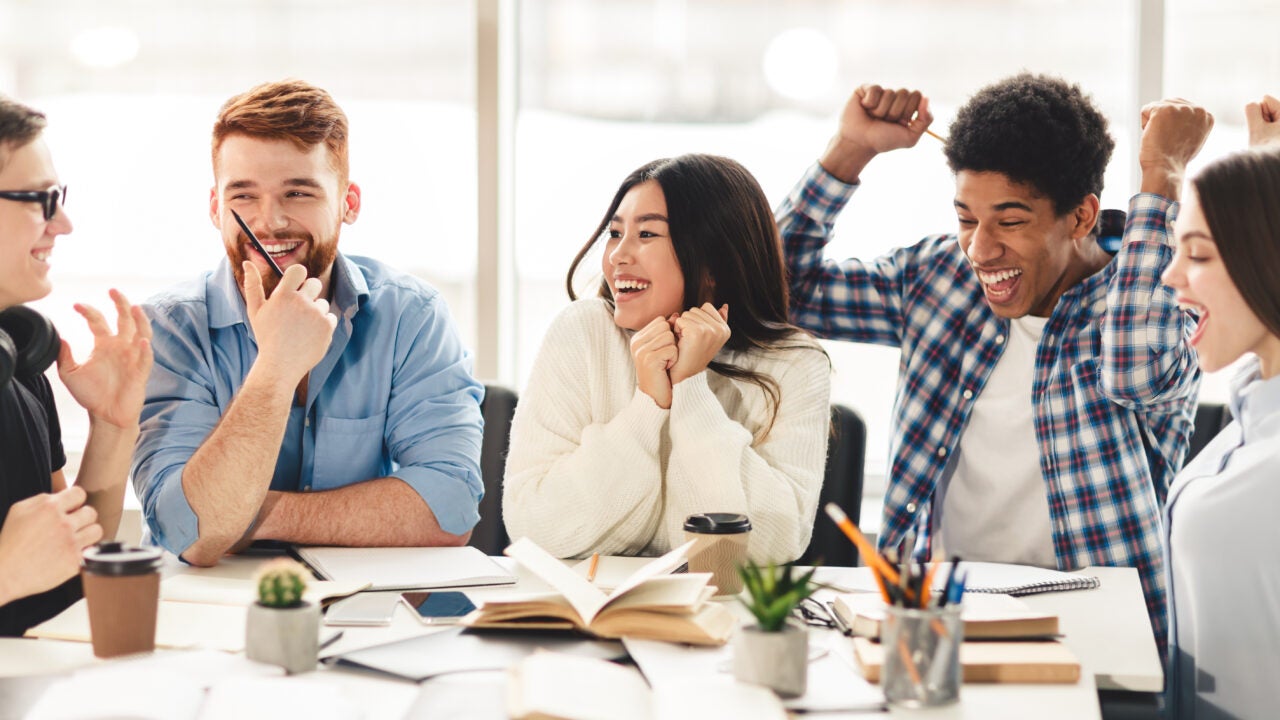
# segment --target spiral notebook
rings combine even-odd
[[[961,572],[968,570],[965,592],[1006,594],[1014,596],[1022,596],[1048,592],[1092,589],[1100,587],[1100,580],[1095,576],[1078,575],[1055,570],[1023,565],[966,561],[961,563]],[[942,563],[935,575],[936,590],[942,589],[950,572],[950,563]]]

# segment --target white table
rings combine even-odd
[[[1078,572],[1099,576],[1102,586],[1097,590],[1054,593],[1024,598],[1034,607],[1058,613],[1065,640],[1082,661],[1083,679],[1075,685],[963,685],[960,704],[927,711],[892,711],[893,716],[990,719],[1024,717],[1076,719],[1099,717],[1097,687],[1158,692],[1164,677],[1147,618],[1136,571],[1128,568],[1091,568]],[[371,718],[400,718],[410,711],[443,718],[501,718],[505,676],[499,672],[469,673],[434,678],[421,685],[367,674],[325,668],[301,678],[336,684]],[[97,663],[88,644],[46,640],[0,639],[0,677],[61,673]],[[400,604],[389,627],[345,628],[343,638],[321,654],[328,655],[436,631],[418,622],[409,609]],[[198,572],[229,577],[249,577],[262,558],[232,558],[215,568],[196,570],[174,563],[165,572]],[[822,580],[839,584],[865,568],[825,568],[820,571]],[[505,592],[508,588],[486,588],[469,591],[477,597]],[[522,575],[518,588],[527,589],[540,582]],[[849,644],[834,641],[833,652],[852,653]],[[825,712],[822,717],[843,717]]]

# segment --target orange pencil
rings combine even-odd
[[[591,562],[589,566],[586,579],[590,582],[594,581],[595,576],[598,568],[600,554],[597,552],[592,554]]]
[[[855,545],[872,571],[880,587],[883,598],[888,605],[890,599],[885,584],[887,582],[896,584],[899,580],[898,574],[888,562],[884,560],[872,545],[851,521],[839,506],[834,503],[828,503],[825,507],[826,512],[842,531]]]
[[[925,133],[939,141],[945,145],[948,142],[945,138],[930,130],[926,129]]]
[[[923,609],[927,607],[932,590],[931,589],[932,580],[941,560],[935,559],[930,565],[924,576],[920,592],[921,596],[920,607]]]

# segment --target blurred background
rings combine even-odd
[[[974,89],[1020,70],[1052,73],[1083,85],[1109,117],[1117,148],[1107,175],[1103,207],[1124,208],[1135,187],[1138,110],[1144,102],[1175,94],[1208,106],[1218,122],[1196,165],[1245,145],[1242,106],[1266,92],[1280,93],[1280,3],[1264,0],[531,0],[365,0],[358,4],[325,0],[0,0],[0,89],[49,113],[48,137],[77,229],[53,253],[55,294],[35,305],[54,319],[81,357],[92,344],[72,302],[108,306],[106,290],[116,286],[136,301],[212,267],[223,253],[208,216],[211,124],[223,100],[260,82],[294,76],[327,88],[351,117],[351,176],[365,191],[360,221],[342,231],[344,252],[379,257],[431,282],[445,294],[483,377],[521,389],[548,323],[567,302],[564,274],[626,173],[651,159],[696,151],[733,156],[753,171],[775,204],[822,151],[848,93],[861,82],[918,88],[930,97],[940,135]],[[954,227],[953,183],[937,142],[925,136],[916,148],[879,158],[864,174],[864,187],[841,218],[832,255],[868,257]],[[867,495],[881,494],[898,357],[895,349],[829,343],[836,370],[834,399],[857,408],[869,424]],[[71,453],[83,447],[88,418],[65,396],[62,408],[64,442]],[[1205,399],[1222,399],[1228,370],[1206,381]]]

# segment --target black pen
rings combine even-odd
[[[317,650],[322,650],[330,646],[342,637],[345,631],[339,630],[319,643]]]
[[[283,272],[243,220],[233,208],[231,213],[252,244],[256,249],[267,261],[278,278],[283,278]]]

